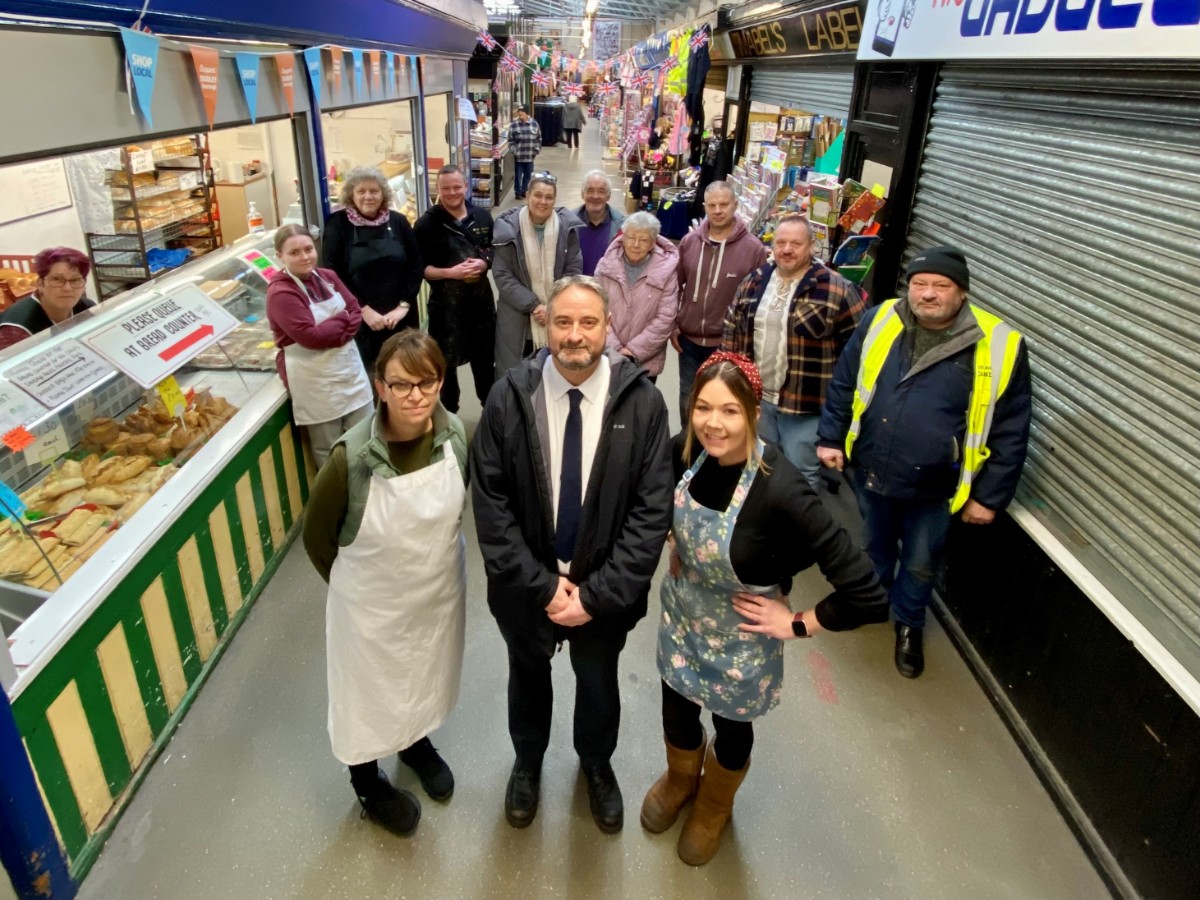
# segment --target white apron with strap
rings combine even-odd
[[[461,525],[466,493],[458,464],[447,441],[441,458],[415,473],[388,478],[373,473],[362,523],[352,544],[340,549],[331,571],[326,614],[329,703],[328,725],[334,756],[346,765],[366,763],[406,748],[441,725],[457,701],[464,647],[466,579],[465,540]]]
[[[317,350],[302,347],[294,343],[283,348],[285,367],[295,420],[298,425],[309,425],[334,421],[372,402],[372,389],[356,345],[352,339],[340,347]],[[333,291],[329,300],[309,303],[315,324],[319,325],[346,309],[346,303],[341,294],[314,272],[313,277],[321,280]],[[308,293],[300,279],[292,275],[306,297]]]

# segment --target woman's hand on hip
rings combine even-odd
[[[748,621],[738,626],[741,631],[756,633],[783,640],[795,637],[792,627],[793,613],[783,601],[776,597],[766,597],[743,592],[739,592],[733,596],[733,605],[736,612]]]

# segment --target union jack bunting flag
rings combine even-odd
[[[671,55],[662,64],[662,68],[669,70],[673,69],[679,65],[679,60],[677,56]]]
[[[498,45],[498,43],[492,35],[486,30],[481,30],[477,35],[477,42],[489,51],[495,49]]]
[[[606,97],[616,95],[619,90],[619,85],[612,82],[604,82],[596,85],[596,92],[598,95]]]
[[[577,97],[581,96],[586,92],[582,84],[567,83],[562,86],[563,93],[567,96],[572,97]]]
[[[707,28],[702,28],[694,32],[689,42],[689,45],[692,51],[698,51],[708,43],[709,39]]]
[[[550,87],[552,83],[552,77],[551,73],[545,70],[539,70],[532,73],[531,80],[534,85],[541,87]]]
[[[629,77],[630,86],[636,89],[641,89],[650,85],[651,81],[651,77],[648,73],[642,72],[638,72]]]
[[[501,59],[501,68],[510,72],[517,72],[521,71],[523,65],[521,61],[507,52],[505,52]]]
[[[500,145],[493,145],[492,150],[492,159],[500,159],[502,155],[502,150]]]

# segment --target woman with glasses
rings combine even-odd
[[[301,225],[283,225],[275,232],[275,250],[283,269],[272,276],[267,288],[267,317],[278,348],[276,369],[291,393],[294,420],[307,430],[316,466],[323,466],[335,441],[353,425],[370,416],[373,408],[371,386],[354,339],[363,319],[358,301],[333,270],[317,268],[317,252],[310,233]]]
[[[660,222],[648,212],[636,212],[624,221],[622,232],[615,238],[596,267],[595,276],[607,290],[610,300],[610,325],[607,342],[609,348],[629,358],[642,367],[654,382],[664,368],[667,345],[673,329],[679,300],[678,251],[671,242],[660,236]]]
[[[547,344],[546,302],[553,284],[560,278],[582,273],[582,255],[580,240],[581,221],[565,208],[556,206],[557,178],[549,173],[540,172],[533,175],[528,186],[528,204],[508,210],[496,218],[493,236],[495,257],[493,272],[499,293],[495,342],[495,373],[497,381],[533,351]]]
[[[447,370],[444,357],[433,338],[414,328],[387,339],[373,369],[380,404],[375,414],[351,428],[336,444],[312,491],[304,523],[304,545],[319,574],[328,582],[327,627],[328,726],[334,755],[347,766],[365,817],[397,835],[410,835],[418,824],[422,807],[413,793],[393,786],[378,762],[394,753],[415,772],[426,793],[434,800],[447,800],[454,791],[453,775],[427,736],[443,722],[457,701],[464,645],[465,607],[465,541],[461,527],[467,476],[465,428],[437,399]]]
[[[0,314],[0,350],[35,334],[48,329],[96,305],[95,301],[84,296],[91,265],[88,257],[75,249],[64,247],[43,249],[34,259],[32,266],[38,280],[35,292],[19,301]]]

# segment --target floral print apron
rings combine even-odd
[[[683,477],[675,490],[672,530],[682,565],[679,577],[666,576],[661,589],[662,617],[659,632],[657,660],[661,677],[673,690],[727,719],[747,721],[763,715],[779,703],[783,672],[783,641],[763,635],[737,630],[746,621],[733,609],[733,595],[741,591],[765,596],[777,594],[779,585],[749,586],[739,582],[730,560],[730,544],[737,518],[759,468],[752,458],[747,463],[727,509],[722,513],[703,506],[692,499],[688,486],[708,456],[705,451]],[[758,443],[760,458],[764,446]]]

